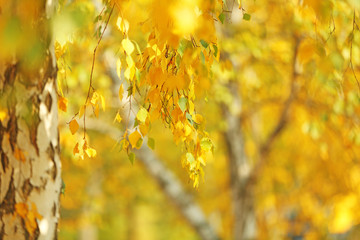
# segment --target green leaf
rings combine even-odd
[[[180,67],[181,59],[180,55],[176,55],[176,58],[175,63],[177,68],[179,68]]]
[[[186,117],[188,121],[192,124],[193,124],[193,120],[191,115],[188,113],[186,113]]]
[[[148,113],[146,109],[145,108],[141,108],[138,112],[136,116],[136,117],[141,123],[145,123],[146,119],[148,115]]]
[[[137,142],[136,144],[136,148],[140,148],[142,146],[143,140],[141,137]]]
[[[222,24],[224,23],[225,17],[224,13],[221,13],[218,17]]]
[[[218,49],[216,45],[214,44],[213,43],[214,52],[214,56],[217,57],[218,51]]]
[[[204,64],[205,66],[205,57],[203,52],[200,52],[200,59],[203,65]]]
[[[136,69],[136,73],[135,73],[138,85],[140,83],[141,75],[141,73],[139,69],[137,67]]]
[[[250,21],[251,17],[251,15],[247,13],[244,13],[243,18],[244,20],[249,21]]]
[[[186,110],[187,98],[183,97],[182,97],[178,100],[178,104],[182,112],[184,112]]]
[[[206,48],[208,47],[208,43],[204,40],[201,39],[200,42],[203,47]]]
[[[133,85],[132,84],[127,88],[128,96],[129,97],[132,95],[133,91]]]
[[[200,145],[202,150],[206,151],[210,151],[213,145],[210,139],[206,137],[205,137],[201,139]]]
[[[177,51],[180,55],[182,58],[183,56],[183,55],[187,47],[191,45],[191,44],[188,40],[184,39],[181,39]]]
[[[66,186],[64,181],[63,180],[62,178],[61,180],[62,184],[61,189],[61,195],[62,193],[65,197],[65,190]]]
[[[153,151],[155,147],[155,140],[152,138],[148,138],[148,142],[147,143],[148,147],[152,149]]]
[[[135,158],[135,154],[132,152],[130,152],[128,156],[129,159],[132,165],[133,165]]]

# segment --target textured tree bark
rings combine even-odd
[[[256,219],[254,205],[253,184],[249,184],[252,175],[253,167],[250,163],[245,151],[245,141],[241,123],[242,100],[239,91],[238,85],[235,79],[230,79],[227,87],[232,97],[232,104],[228,106],[222,103],[221,108],[227,127],[223,134],[227,149],[229,162],[230,184],[232,195],[232,204],[234,224],[233,227],[233,240],[250,240],[256,238]],[[225,8],[226,8],[228,14],[226,16],[225,24],[231,24],[232,11],[237,3],[231,0],[226,0]],[[225,38],[232,38],[231,35],[226,27],[220,27],[219,32]],[[222,51],[222,58],[227,59],[231,61],[229,55],[226,51]],[[238,67],[237,64],[233,63],[234,68]]]
[[[49,16],[54,5],[54,1],[47,2],[43,0],[38,2],[26,12],[18,6],[24,6],[26,1],[18,1],[14,3],[2,4],[2,14],[9,13],[15,18],[21,21],[28,16],[28,22],[26,26],[21,26],[22,31],[30,26],[30,36],[37,41],[39,48],[37,53],[40,57],[36,63],[32,62],[33,59],[19,50],[23,46],[16,46],[19,51],[15,51],[11,57],[0,59],[0,92],[1,96],[0,107],[7,115],[0,120],[0,153],[1,157],[0,166],[0,240],[15,239],[57,239],[57,227],[59,216],[59,202],[61,183],[61,166],[59,154],[59,143],[57,109],[56,76],[56,63],[55,58],[49,49],[51,38],[47,16]],[[29,14],[24,17],[23,14]]]
[[[250,179],[252,167],[251,167],[245,152],[245,141],[243,135],[240,116],[242,105],[240,97],[238,93],[238,88],[236,83],[232,81],[228,88],[232,95],[233,99],[232,107],[223,105],[222,107],[224,118],[227,124],[227,128],[224,133],[224,137],[228,152],[230,181],[232,192],[232,200],[234,220],[233,235],[235,240],[239,240],[254,239],[256,236],[256,226],[253,202],[254,204],[252,185],[247,184]]]

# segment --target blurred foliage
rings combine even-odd
[[[254,194],[258,238],[266,239],[357,239],[359,235],[360,178],[359,155],[360,133],[359,127],[360,33],[359,27],[360,3],[355,0],[297,1],[273,0],[241,1],[241,8],[236,2],[231,14],[226,10],[232,8],[223,1],[120,1],[104,2],[105,8],[97,1],[70,1],[62,0],[52,21],[58,67],[58,92],[60,97],[68,100],[67,110],[60,113],[60,126],[65,194],[61,197],[62,207],[59,239],[80,239],[92,232],[101,239],[199,239],[190,227],[137,160],[131,165],[127,155],[140,139],[129,143],[120,152],[119,144],[98,132],[87,129],[85,134],[86,144],[96,149],[96,157],[90,158],[83,152],[83,159],[74,156],[74,146],[84,137],[82,132],[71,134],[67,124],[75,118],[82,127],[81,108],[85,105],[84,117],[91,118],[96,115],[96,107],[106,106],[106,112],[100,111],[99,118],[105,124],[113,124],[124,133],[129,130],[141,131],[140,126],[130,127],[126,108],[136,106],[149,112],[139,116],[136,107],[132,110],[137,119],[137,123],[150,129],[145,135],[155,139],[155,152],[182,181],[186,189],[191,192],[223,239],[232,239],[234,213],[231,206],[231,188],[229,182],[229,158],[223,134],[228,125],[221,110],[222,103],[235,109],[234,98],[228,87],[229,83],[236,82],[239,89],[234,89],[241,98],[242,106],[240,115],[246,153],[252,166],[261,161],[265,162],[259,172]],[[26,23],[31,16],[24,14],[15,17],[2,10],[0,29],[0,57],[9,57],[14,50],[36,62],[42,59],[35,55],[44,44],[36,42],[36,35],[27,32]],[[261,148],[281,117],[287,100],[291,99],[284,130],[274,139],[266,157],[261,154]],[[191,188],[197,181],[191,164],[184,162],[184,152],[191,153],[196,162],[206,158],[205,177],[198,190]],[[156,84],[165,84],[169,91],[175,93],[158,98],[148,96]],[[211,138],[213,154],[197,151],[195,146],[201,144],[202,136]],[[179,119],[185,131],[178,131],[168,119],[175,118],[175,112],[190,113]],[[183,72],[181,76],[165,75],[160,71],[170,66]],[[99,93],[99,100],[91,104],[86,95]],[[90,81],[94,48],[97,48],[92,81]],[[110,74],[109,65],[119,71],[117,80]],[[204,120],[200,126],[194,125],[199,113]],[[157,106],[158,115],[150,111],[149,104]],[[119,88],[122,83],[124,91],[119,103]],[[174,61],[167,61],[166,54],[174,54]],[[160,102],[165,99],[173,102],[166,107]],[[113,121],[118,112],[123,120]],[[141,56],[153,59],[151,63],[144,61]],[[189,175],[185,174],[182,165],[188,170]],[[181,88],[182,94],[176,93],[176,89]],[[119,142],[127,137],[119,136]],[[32,7],[30,3],[21,8]],[[115,6],[108,24],[107,20]],[[157,118],[163,121],[152,121]]]

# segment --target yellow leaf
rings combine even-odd
[[[97,105],[96,104],[94,113],[97,118],[99,115],[99,105]]]
[[[72,134],[75,134],[79,127],[79,125],[75,119],[74,119],[69,123],[69,127]]]
[[[147,134],[149,127],[149,126],[145,124],[141,124],[139,127],[140,131],[143,137],[144,136]]]
[[[124,38],[122,41],[122,43],[121,43],[123,48],[128,55],[130,55],[134,50],[134,46],[132,42],[128,38]]]
[[[125,19],[124,19],[119,16],[117,20],[117,23],[116,24],[119,30],[123,33],[127,33],[129,29],[129,22]]]
[[[140,133],[137,131],[135,131],[129,135],[129,141],[133,148],[138,148],[140,147],[137,147],[137,143],[141,137]]]
[[[115,120],[114,118],[114,123],[116,121],[120,123],[122,119],[119,113],[119,111],[116,115]]]
[[[119,96],[120,102],[121,102],[123,98],[123,94],[124,90],[123,88],[123,84],[121,84],[119,90]]]
[[[138,112],[136,116],[136,117],[141,123],[145,123],[146,119],[148,115],[148,113],[146,109],[145,108],[141,108]]]
[[[97,153],[95,149],[88,147],[85,151],[88,156],[88,157],[92,158],[96,156],[96,152]]]
[[[58,101],[58,108],[64,112],[68,111],[67,110],[68,100],[64,97],[60,97]]]
[[[96,92],[93,93],[90,103],[91,101],[91,104],[95,105],[99,99],[99,94]]]

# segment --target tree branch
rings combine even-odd
[[[200,206],[195,202],[190,194],[185,191],[180,181],[176,177],[148,147],[144,143],[141,149],[133,149],[134,152],[139,160],[151,176],[156,179],[164,193],[172,200],[179,209],[181,213],[203,240],[215,240],[220,239],[213,228],[208,222]],[[96,131],[100,133],[108,135],[116,141],[121,134],[120,130],[108,124],[92,119],[87,119],[87,129]]]

